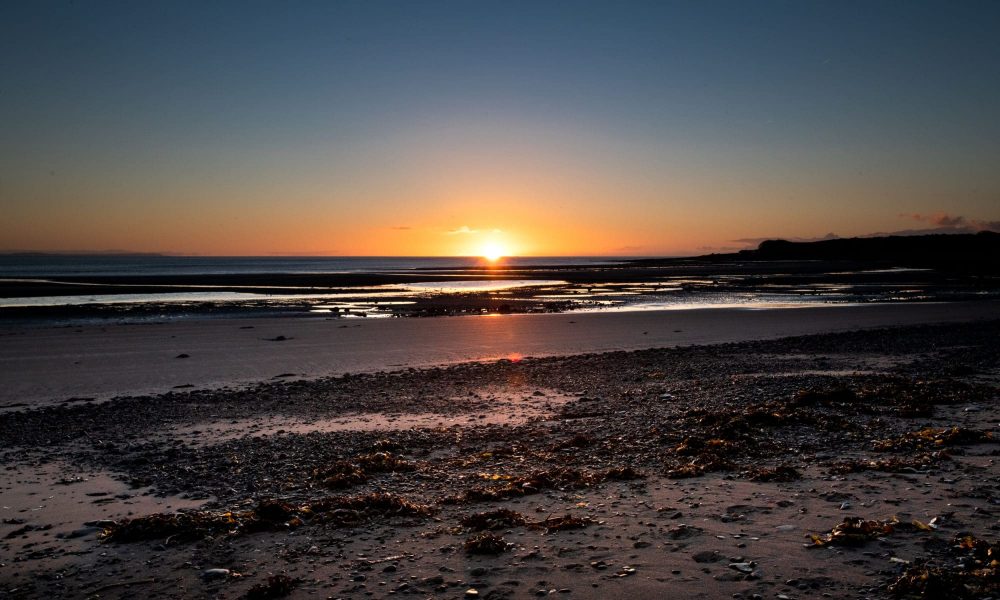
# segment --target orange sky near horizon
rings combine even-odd
[[[883,185],[815,185],[808,180],[748,181],[737,175],[708,178],[682,173],[643,177],[642,172],[604,182],[584,170],[545,178],[541,167],[515,178],[510,169],[498,168],[499,174],[465,160],[448,169],[439,163],[434,181],[416,185],[413,179],[397,182],[395,190],[376,174],[351,183],[276,181],[190,181],[149,191],[144,183],[113,179],[114,184],[64,176],[45,190],[33,189],[34,201],[10,206],[0,227],[0,251],[124,251],[214,255],[479,256],[488,243],[502,246],[506,254],[544,256],[686,255],[731,251],[753,246],[751,238],[851,236],[933,226],[885,206],[884,198],[895,196],[924,214],[941,213],[935,200],[943,193],[939,186]],[[804,202],[813,207],[807,212],[798,209]]]

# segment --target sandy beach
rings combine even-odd
[[[984,303],[753,311],[540,315],[357,322],[226,320],[4,332],[4,373],[8,407],[0,417],[2,520],[0,589],[6,597],[180,598],[367,597],[513,598],[528,597],[856,598],[925,597],[928,589],[970,589],[969,598],[996,594],[995,571],[982,561],[997,528],[996,391],[1000,376],[995,305]],[[55,403],[74,392],[116,397],[140,389],[160,395]]]
[[[278,377],[295,379],[510,358],[551,356],[743,341],[875,327],[995,318],[1000,314],[1000,302],[976,302],[884,304],[757,310],[725,308],[654,311],[520,315],[418,319],[237,318],[167,320],[162,322],[91,324],[59,327],[0,324],[0,411],[51,403],[168,392],[174,389],[197,389],[247,385]]]

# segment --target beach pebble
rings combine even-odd
[[[202,577],[207,580],[220,579],[229,577],[231,575],[231,571],[229,569],[219,568],[206,569],[202,574]]]
[[[104,528],[96,527],[83,527],[67,533],[57,535],[58,538],[67,539],[72,539],[84,537],[101,532]]]
[[[101,519],[99,520],[93,520],[85,522],[84,525],[90,527],[96,527],[105,528],[110,527],[116,524],[116,521],[108,519]]]
[[[748,574],[753,572],[754,568],[753,564],[748,562],[729,563],[729,567],[742,573]]]

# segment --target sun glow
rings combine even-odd
[[[483,258],[490,262],[495,262],[509,254],[501,244],[494,242],[488,242],[481,248],[480,253]]]

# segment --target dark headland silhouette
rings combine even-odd
[[[817,241],[795,242],[781,239],[765,240],[756,248],[730,253],[718,253],[687,258],[655,259],[641,259],[629,261],[632,265],[649,267],[687,264],[741,265],[746,269],[765,268],[768,263],[800,263],[798,269],[814,270],[817,266],[803,263],[850,263],[855,266],[922,268],[966,274],[1000,274],[1000,232],[982,231],[974,234],[939,234],[825,239]]]
[[[902,267],[918,267],[967,272],[997,272],[1000,267],[1000,233],[983,231],[975,234],[946,234],[865,238],[845,238],[806,242],[794,242],[783,240],[768,240],[760,243],[756,250],[745,250],[730,256],[738,260],[770,261],[787,260],[850,261],[893,264]]]

